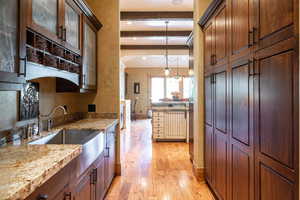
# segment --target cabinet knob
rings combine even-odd
[[[48,195],[44,194],[40,194],[38,198],[38,200],[47,200],[48,199]]]

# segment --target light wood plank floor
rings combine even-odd
[[[141,120],[132,123],[131,131],[122,132],[121,141],[122,171],[122,176],[116,177],[106,198],[106,200],[214,200],[214,199],[205,183],[199,183],[194,176],[192,170],[192,165],[189,159],[188,150],[188,144],[182,143],[152,143],[151,136],[151,124],[150,120]]]

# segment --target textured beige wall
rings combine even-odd
[[[154,76],[164,76],[164,69],[162,68],[126,68],[126,70],[124,70],[128,73],[127,88],[127,92],[126,99],[130,99],[133,103],[136,97],[138,97],[138,99],[136,107],[136,112],[143,115],[146,115],[151,103],[150,101],[151,93],[151,77]],[[140,85],[140,89],[141,93],[139,94],[134,94],[134,83],[139,81]],[[187,76],[188,74],[188,69],[186,68],[183,68],[179,69],[179,74],[182,75]],[[171,70],[171,76],[176,74],[177,73],[176,69]]]
[[[194,56],[195,54],[194,63],[195,72],[196,86],[197,84],[196,91],[196,96],[194,110],[195,110],[194,119],[194,160],[194,166],[199,169],[204,168],[204,38],[203,33],[198,24],[197,24],[200,18],[203,14],[212,0],[195,0],[194,3]]]
[[[119,74],[120,60],[120,30],[119,25],[120,21],[119,0],[87,0],[87,2],[97,17],[103,25],[102,29],[98,33],[98,89],[97,94],[93,95],[89,95],[83,99],[83,103],[92,103],[96,104],[97,108],[97,112],[112,112],[119,113],[120,107],[120,94],[119,90],[120,86],[119,80],[120,72]]]
[[[81,101],[83,105],[90,103],[96,104],[97,108],[97,112],[111,112],[120,114],[120,24],[120,17],[119,0],[87,0],[87,2],[97,17],[103,25],[102,29],[98,33],[98,87],[97,94],[93,94],[85,96]],[[118,171],[120,168],[120,131],[118,131],[117,138],[117,163]]]

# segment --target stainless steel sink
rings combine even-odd
[[[64,129],[62,130],[56,134],[50,135],[45,137],[29,143],[30,144],[82,144],[82,145],[86,143],[92,139],[98,134],[99,134],[99,131],[95,130],[66,130]]]

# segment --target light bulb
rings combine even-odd
[[[170,75],[170,71],[169,68],[166,68],[165,71],[165,76],[169,76]]]
[[[145,56],[142,57],[143,60],[147,60],[147,57]]]
[[[127,21],[127,25],[131,25],[133,23],[131,21]]]
[[[194,74],[194,70],[193,69],[189,69],[188,73],[189,73],[190,76],[193,76]]]

